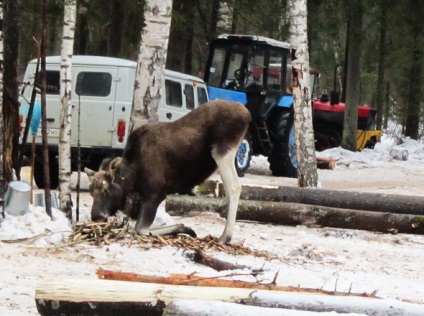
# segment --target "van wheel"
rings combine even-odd
[[[239,147],[235,160],[235,165],[237,173],[239,177],[243,177],[245,173],[248,169],[249,168],[252,156],[252,144],[250,135],[246,134]]]
[[[50,188],[54,190],[58,188],[59,184],[59,171],[58,162],[55,156],[50,154],[49,161],[50,183]],[[44,189],[45,187],[44,175],[43,166],[43,160],[41,159],[36,159],[35,163],[34,164],[34,179],[36,184],[39,189]]]

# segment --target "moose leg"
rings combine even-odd
[[[164,200],[166,196],[161,196],[153,195],[142,204],[136,223],[135,228],[137,233],[141,235],[164,235],[184,233],[194,237],[196,237],[195,232],[191,228],[187,227],[182,224],[171,225],[158,227],[151,227],[156,215],[159,204]]]
[[[226,194],[229,200],[229,208],[227,216],[227,220],[225,228],[219,240],[220,243],[225,243],[231,240],[235,224],[237,210],[240,196],[241,192],[241,185],[236,171],[234,162],[238,148],[238,146],[232,148],[224,154],[219,154],[215,147],[212,151],[212,155],[217,164],[219,172],[221,176]]]

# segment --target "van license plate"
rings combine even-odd
[[[47,131],[47,137],[58,138],[59,136],[59,129],[52,128],[48,128]],[[42,136],[41,129],[39,129],[37,135],[37,136],[41,137]]]

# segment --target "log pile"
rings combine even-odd
[[[351,229],[359,229],[387,233],[401,233],[424,234],[424,197],[388,194],[366,193],[330,190],[297,188],[284,186],[269,188],[250,186],[243,186],[237,217],[239,219],[285,225],[303,225],[319,227],[333,227]],[[201,192],[203,197],[167,196],[166,211],[172,215],[189,215],[196,211],[214,211],[224,215],[227,209],[226,199],[222,199],[223,191],[221,184],[215,181],[209,181],[196,192],[199,196]]]

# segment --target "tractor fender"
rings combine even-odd
[[[285,95],[281,97],[277,105],[277,106],[285,108],[291,108],[293,106],[294,100],[293,96],[291,95]]]

